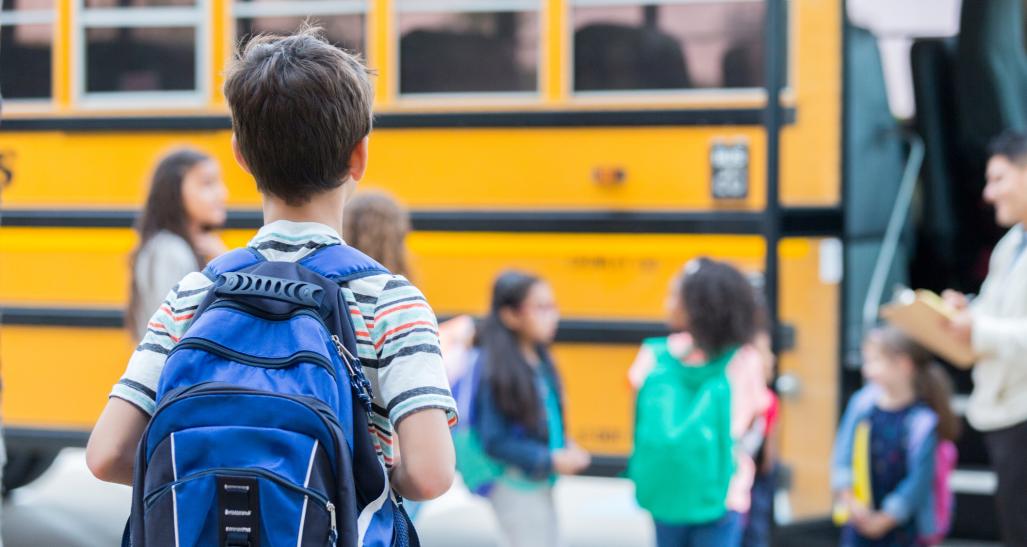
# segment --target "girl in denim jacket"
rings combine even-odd
[[[475,402],[475,426],[485,453],[503,467],[488,495],[508,547],[555,547],[560,544],[552,488],[557,474],[575,474],[584,470],[590,463],[590,456],[568,439],[565,433],[561,384],[548,350],[554,338],[559,318],[552,289],[544,280],[528,274],[510,271],[500,274],[494,285],[491,312],[481,331],[482,374]]]
[[[959,423],[950,406],[951,386],[945,371],[932,360],[929,353],[890,326],[872,331],[865,340],[863,374],[868,383],[850,399],[837,433],[832,460],[831,482],[836,501],[835,521],[843,525],[842,544],[846,546],[914,546],[934,544],[944,536],[951,493],[938,486],[936,467],[940,460],[946,467],[955,463],[953,441],[959,434]]]

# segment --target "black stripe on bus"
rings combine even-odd
[[[492,211],[470,210],[422,211],[411,212],[413,228],[418,231],[449,232],[575,233],[696,234],[762,234],[766,214],[757,211],[691,212],[615,212],[593,211]],[[10,209],[2,211],[2,226],[19,227],[94,228],[127,228],[132,226],[137,212],[128,210],[43,210]],[[787,236],[838,236],[842,229],[842,216],[839,207],[819,208],[786,208],[782,210],[782,235]],[[262,224],[262,213],[256,210],[234,210],[229,213],[226,227],[236,229],[258,229]]]
[[[87,429],[80,430],[72,429],[54,429],[30,427],[5,426],[2,431],[9,450],[17,452],[29,450],[56,451],[66,447],[85,447],[90,433]]]
[[[49,308],[7,307],[0,309],[0,324],[8,326],[23,326],[97,328],[121,328],[125,322],[122,310],[106,308]],[[561,321],[557,337],[558,342],[579,343],[636,344],[648,337],[666,335],[666,328],[659,322],[578,320],[571,319]]]
[[[764,109],[759,108],[719,109],[611,110],[578,110],[424,113],[383,113],[375,116],[375,127],[379,129],[481,128],[608,127],[661,126],[756,126],[763,122]],[[105,131],[210,131],[231,129],[231,119],[227,116],[146,116],[142,117],[50,117],[6,119],[0,126],[0,132],[29,131],[55,131],[78,132]],[[785,123],[794,123],[796,118],[795,108],[786,108]]]
[[[0,311],[0,324],[12,326],[37,326],[60,327],[99,328],[121,328],[124,324],[124,314],[122,310],[105,308],[54,308],[24,307],[2,307]]]

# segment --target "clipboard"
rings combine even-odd
[[[905,289],[897,292],[896,297],[892,302],[882,307],[881,314],[884,319],[915,341],[952,364],[962,368],[970,368],[977,360],[977,356],[970,345],[954,340],[946,329],[946,324],[957,314],[957,310],[944,302],[941,297],[930,291]]]

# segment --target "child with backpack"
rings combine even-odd
[[[494,285],[490,313],[481,331],[480,383],[475,398],[475,428],[486,455],[499,464],[498,474],[486,492],[509,547],[554,547],[560,544],[552,487],[557,474],[577,474],[590,464],[590,455],[566,438],[560,380],[548,349],[555,336],[559,318],[552,289],[546,282],[536,276],[508,270],[498,277]]]
[[[948,531],[953,497],[948,487],[948,477],[956,463],[955,440],[959,434],[960,422],[950,406],[951,386],[947,375],[926,350],[891,326],[872,330],[865,339],[863,373],[868,383],[851,397],[840,423],[832,458],[831,486],[836,500],[835,522],[843,526],[842,543],[847,546],[899,546],[932,545],[939,543]]]
[[[233,121],[232,147],[239,165],[253,176],[262,195],[265,225],[247,246],[217,257],[203,270],[183,277],[149,321],[148,329],[92,432],[86,454],[88,467],[99,479],[133,485],[131,545],[332,545],[370,547],[418,544],[397,495],[423,501],[447,491],[454,476],[454,453],[449,428],[457,416],[443,368],[434,314],[417,287],[341,241],[344,208],[367,167],[374,90],[366,67],[356,58],[326,42],[317,29],[305,29],[292,36],[261,36],[251,39],[228,67],[224,91]]]
[[[748,495],[754,469],[751,458],[737,452],[736,442],[769,401],[763,381],[763,365],[754,349],[746,347],[754,338],[757,306],[753,287],[739,271],[727,264],[703,258],[688,263],[680,277],[673,282],[666,303],[670,336],[646,340],[630,376],[641,385],[637,396],[635,444],[628,466],[628,476],[635,484],[638,503],[654,517],[657,547],[737,546],[742,533],[742,513],[748,510]],[[748,473],[735,473],[740,465],[747,465]]]

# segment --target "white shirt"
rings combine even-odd
[[[974,389],[970,397],[967,417],[971,425],[979,430],[988,431],[1006,428],[1027,421],[1027,261],[1023,252],[1025,234],[1022,226],[1018,225],[1008,232],[997,245],[990,260],[989,273],[982,287],[980,295],[973,302],[971,310],[973,316],[972,343],[980,358],[973,371]]]

